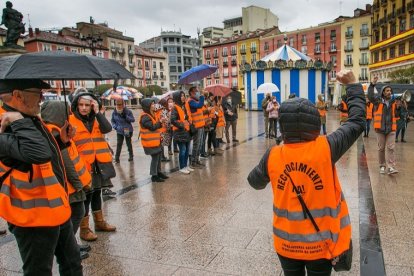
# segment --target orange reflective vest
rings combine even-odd
[[[140,131],[141,139],[141,143],[144,148],[149,148],[156,147],[160,146],[161,142],[161,128],[157,129],[153,131],[150,130],[145,128],[144,127],[141,122],[142,122],[143,115],[144,116],[148,116],[151,120],[153,124],[157,124],[157,119],[152,117],[151,115],[145,112],[142,112],[139,120],[141,129]]]
[[[86,128],[82,121],[77,118],[73,115],[70,114],[69,121],[72,126],[76,128],[76,133],[72,140],[74,141],[79,154],[83,159],[87,166],[87,169],[90,170],[92,165],[96,160],[101,163],[105,163],[112,162],[112,156],[110,151],[106,140],[100,130],[97,120],[95,119],[91,132]]]
[[[304,143],[288,144],[274,147],[269,154],[268,165],[268,172],[272,186],[274,198],[273,205],[273,226],[274,246],[277,253],[288,258],[302,260],[331,259],[339,255],[349,248],[351,236],[351,224],[347,206],[335,168],[332,164],[330,146],[325,136],[320,136],[316,140]],[[319,235],[308,216],[304,217],[304,211],[296,194],[293,190],[293,186],[288,176],[290,176],[301,193],[305,203],[310,211],[320,229]]]
[[[383,103],[380,103],[377,108],[374,112],[374,128],[377,129],[381,129],[382,125]],[[397,117],[395,112],[396,110],[396,104],[394,101],[391,105],[391,111],[392,125],[391,127],[392,131],[396,131],[397,127],[397,120],[400,118],[398,117]]]
[[[225,122],[224,113],[220,105],[219,110],[218,120],[217,127],[223,127],[225,126]]]
[[[179,120],[176,120],[179,122],[184,124],[186,132],[187,131],[191,130],[190,129],[188,122],[188,121],[185,120],[185,114],[183,110],[180,106],[176,105],[174,105],[177,112],[179,116]],[[173,131],[177,131],[178,129],[176,126],[172,125],[172,129]]]
[[[373,103],[369,102],[366,106],[366,118],[367,120],[371,120],[373,116]]]
[[[76,172],[83,187],[91,185],[92,179],[91,175],[87,169],[85,163],[79,154],[75,144],[72,140],[67,150],[70,158],[74,166]],[[53,131],[58,131],[56,132],[60,133],[60,128],[54,125],[50,124],[46,124],[47,127],[53,135]],[[70,181],[68,181],[69,185],[68,186],[68,194],[70,195],[77,191],[75,189]]]
[[[343,106],[342,111],[340,111],[340,117],[344,119],[347,119],[348,117],[348,107],[345,101],[342,101],[341,103]]]
[[[38,165],[32,164],[32,171],[25,172],[13,169],[5,165],[0,161],[0,177],[10,171],[9,175],[4,180],[0,192],[0,216],[8,222],[21,227],[51,227],[60,225],[70,219],[71,211],[66,191],[54,174],[51,161]],[[6,112],[4,109],[0,108],[0,114]],[[58,147],[56,141],[51,141]]]
[[[187,109],[187,114],[189,117],[189,118],[196,128],[200,128],[205,126],[205,122],[203,114],[203,109],[201,108],[197,109],[195,112],[191,112],[191,109],[189,103],[191,101],[197,101],[192,98],[190,98],[186,101],[185,105],[186,111]]]
[[[318,111],[321,117],[325,117],[327,112],[328,111],[324,108],[325,109],[319,109],[318,107]],[[323,102],[318,102],[321,103],[322,106],[325,106],[325,103]]]

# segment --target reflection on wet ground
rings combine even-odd
[[[135,162],[128,162],[125,144],[120,164],[115,165],[118,174],[113,182],[117,197],[105,201],[104,209],[108,222],[117,226],[117,233],[98,233],[98,241],[90,243],[92,247],[91,256],[83,262],[85,275],[281,275],[280,265],[272,244],[272,194],[270,186],[260,192],[250,188],[246,180],[248,173],[259,161],[266,149],[275,144],[274,140],[266,139],[263,134],[264,130],[262,112],[241,112],[238,124],[238,143],[224,144],[224,156],[214,156],[202,161],[206,163],[205,169],[197,169],[189,175],[177,173],[178,155],[171,156],[171,161],[161,164],[170,177],[165,183],[151,183],[149,175],[150,157],[144,155],[136,128],[133,139]],[[413,226],[414,192],[411,185],[409,168],[413,158],[410,153],[414,146],[414,132],[408,127],[407,144],[398,144],[396,152],[400,173],[393,177],[378,174],[375,136],[359,140],[337,164],[338,172],[350,210],[351,221],[353,225],[354,256],[352,271],[345,273],[333,273],[333,275],[358,275],[374,262],[374,268],[381,268],[381,258],[383,258],[387,275],[411,275],[414,270],[414,255],[410,249],[414,244]],[[0,275],[16,275],[21,273],[21,262],[13,236],[9,233],[0,239]],[[328,119],[328,131],[337,127],[337,113],[330,111]],[[112,148],[116,149],[116,134],[111,132],[108,136]],[[56,264],[53,273],[57,275]],[[375,251],[379,256],[372,256]]]

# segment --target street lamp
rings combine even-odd
[[[90,48],[93,56],[97,56],[96,50],[99,49],[101,49],[103,44],[103,39],[99,36],[97,37],[93,35],[89,34],[88,35],[87,37],[84,36],[80,39],[87,44],[88,48]],[[97,86],[97,80],[95,80],[95,89]]]

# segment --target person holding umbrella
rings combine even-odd
[[[85,215],[81,222],[80,229],[80,238],[87,241],[93,241],[97,239],[97,235],[89,228],[89,212],[92,208],[93,217],[96,231],[111,232],[116,231],[116,227],[107,223],[104,219],[102,209],[102,189],[107,188],[111,178],[115,177],[116,173],[112,163],[112,155],[104,135],[112,130],[112,126],[103,114],[104,108],[100,105],[96,96],[91,93],[81,92],[74,96],[71,106],[72,115],[70,115],[70,122],[76,129],[76,133],[73,138],[80,156],[82,157],[86,164],[87,168],[91,173],[92,179],[92,190],[86,194],[85,207]]]
[[[24,80],[0,80],[0,94],[4,105],[0,109],[0,180],[2,187],[0,194],[0,216],[8,222],[10,232],[15,236],[23,264],[23,274],[28,275],[52,275],[53,259],[56,255],[60,275],[83,275],[79,248],[76,241],[70,219],[71,211],[66,191],[67,183],[61,155],[59,148],[64,147],[70,139],[71,127],[66,121],[56,139],[52,135],[39,117],[42,89],[51,88],[48,84],[39,80],[28,79]]]
[[[115,157],[115,162],[116,164],[120,162],[120,156],[124,139],[125,139],[128,150],[129,156],[128,161],[133,161],[133,151],[132,146],[131,139],[133,135],[133,128],[132,123],[136,121],[131,111],[126,107],[123,99],[117,99],[116,102],[116,107],[112,114],[111,122],[112,126],[117,132],[117,145]]]

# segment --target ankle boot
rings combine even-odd
[[[103,215],[102,210],[98,210],[100,211],[95,211],[93,212],[93,216],[95,224],[95,231],[111,232],[116,231],[116,227],[109,224],[103,219]]]
[[[97,235],[89,228],[89,216],[85,216],[82,220],[80,226],[80,237],[82,240],[89,241],[94,241],[97,239]]]

